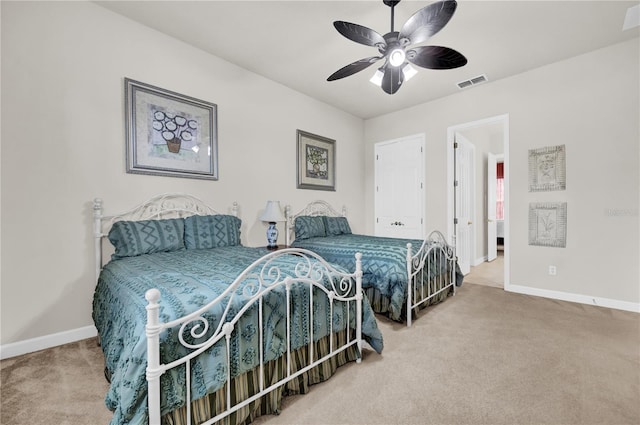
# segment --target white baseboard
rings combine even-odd
[[[8,344],[0,345],[0,360],[9,358],[69,343],[97,336],[97,331],[94,325],[85,327],[17,342]],[[505,287],[505,291],[548,298],[627,311],[640,313],[640,303],[635,303],[604,298],[562,292],[529,287],[518,285],[509,285]]]
[[[486,256],[482,256],[484,257],[476,258],[472,266],[477,266],[487,261],[488,257]]]
[[[8,344],[0,345],[0,360],[9,358],[61,345],[93,337],[97,335],[97,331],[95,326],[88,326],[80,328],[35,338]]]
[[[640,313],[640,303],[635,303],[611,299],[599,297],[593,297],[585,295],[568,293],[517,285],[511,285],[505,287],[505,291],[554,299],[590,305]]]

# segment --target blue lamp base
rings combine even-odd
[[[274,222],[269,222],[269,226],[266,232],[267,239],[268,245],[267,244],[267,249],[277,249],[277,245],[278,231],[276,227],[276,223]]]

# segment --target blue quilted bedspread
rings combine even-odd
[[[160,322],[167,322],[196,310],[223,292],[246,267],[267,253],[265,249],[236,246],[204,250],[188,250],[144,255],[111,261],[103,269],[94,294],[93,318],[99,334],[107,368],[111,374],[111,383],[105,402],[114,413],[111,424],[141,424],[147,421],[145,309],[147,303],[144,296],[148,289],[157,288],[161,291],[160,308]],[[243,316],[231,338],[230,368],[232,377],[254,368],[258,363],[257,306],[248,310],[253,316]],[[227,367],[227,354],[222,340],[210,349],[211,356],[201,356],[192,364],[192,398],[197,399],[222,387],[226,379]],[[284,290],[276,290],[264,297],[265,360],[270,361],[286,352],[286,319]],[[316,289],[314,293],[314,319],[313,328],[315,341],[327,335],[332,320],[334,332],[345,328],[347,316],[351,327],[355,326],[354,302],[348,316],[346,308],[335,308],[332,318],[325,297],[315,296],[323,291]],[[306,345],[309,341],[307,310],[309,305],[309,285],[298,284],[292,286],[292,350]],[[184,391],[175,383],[185,383],[184,367],[164,373],[161,378],[163,414],[184,405]],[[363,304],[363,336],[376,351],[381,352],[383,345],[382,337],[369,304],[366,300]],[[183,355],[185,349],[177,341],[176,332],[164,332],[161,336],[161,363],[167,363]],[[277,260],[283,272],[292,274],[293,267],[298,261],[292,256],[285,256]],[[239,309],[246,297],[239,288],[228,318]],[[210,312],[209,318],[215,325],[224,314],[221,308]]]
[[[293,241],[292,246],[307,249],[317,253],[328,261],[351,270],[356,266],[354,256],[356,252],[362,252],[363,288],[374,287],[384,296],[389,298],[389,317],[394,320],[401,320],[401,312],[406,301],[408,281],[407,274],[407,243],[412,243],[412,254],[416,253],[422,245],[423,241],[352,234],[338,235],[297,240]],[[447,262],[440,259],[436,262],[430,257],[431,272],[435,275],[447,271]]]

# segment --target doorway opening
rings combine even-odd
[[[509,163],[509,115],[505,114],[449,127],[447,137],[447,162],[448,229],[449,239],[456,243],[456,252],[460,264],[468,263],[469,267],[465,271],[465,281],[499,287],[507,289],[510,285],[509,262]],[[460,146],[460,140],[465,140],[474,147],[475,155],[473,166],[469,168],[461,158],[461,154],[455,146]],[[466,176],[473,172],[474,179],[466,182]],[[501,185],[497,185],[498,173],[502,174]],[[464,216],[468,210],[472,211],[470,216]],[[468,191],[472,192],[468,196],[461,196]]]

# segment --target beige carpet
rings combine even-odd
[[[476,266],[471,267],[470,273],[465,276],[465,282],[478,284],[500,288],[504,288],[504,252],[499,250],[496,259],[490,261],[486,261]]]
[[[385,349],[381,356],[368,349],[361,364],[352,363],[340,369],[329,381],[311,388],[310,394],[286,398],[281,415],[259,418],[257,424],[574,424],[640,424],[640,315],[631,313],[510,293],[487,286],[465,284],[454,297],[441,304],[424,310],[411,329],[380,318],[379,323],[385,338]],[[102,374],[102,357],[93,339],[1,361],[1,423],[7,425],[36,424],[106,424],[111,416],[102,403],[107,386]]]

